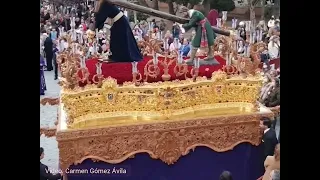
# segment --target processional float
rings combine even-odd
[[[137,69],[137,64],[132,63],[132,82],[126,82],[121,85],[117,84],[117,80],[111,77],[103,77],[101,65],[103,61],[98,62],[96,72],[91,78],[85,62],[88,49],[75,42],[72,35],[63,37],[69,42],[69,47],[59,55],[59,65],[61,69],[59,108],[56,128],[40,128],[40,135],[56,136],[60,154],[59,158],[60,168],[66,170],[71,164],[78,164],[88,158],[114,164],[120,163],[138,153],[148,153],[152,159],[159,159],[168,164],[172,164],[178,161],[180,157],[188,154],[190,150],[198,146],[206,146],[218,152],[224,152],[232,149],[240,143],[247,142],[256,146],[260,144],[261,132],[259,128],[259,120],[262,116],[273,117],[272,111],[257,102],[258,97],[262,83],[262,78],[258,67],[260,63],[260,54],[266,47],[258,33],[251,33],[249,28],[251,24],[247,21],[248,31],[245,53],[238,54],[237,49],[239,40],[235,26],[235,20],[231,29],[226,26],[226,12],[222,18],[217,20],[219,28],[213,27],[215,32],[226,35],[217,37],[214,48],[215,52],[225,58],[228,63],[220,70],[213,72],[211,78],[197,76],[198,66],[193,66],[193,79],[170,81],[169,68],[175,68],[175,72],[181,76],[185,75],[186,65],[177,50],[170,54],[166,50],[162,51],[160,47],[164,42],[150,37],[138,43],[144,54],[154,56],[147,64],[152,65],[155,70],[159,65],[164,67],[163,82],[148,83],[143,80],[154,75],[157,71],[149,71],[147,66],[145,68],[144,79]],[[177,22],[184,23],[189,20],[123,1],[107,0],[113,4]],[[92,32],[88,35],[91,42],[98,42],[94,36],[98,33]],[[101,59],[106,59],[96,52],[92,56]],[[163,61],[158,60],[157,55],[165,57]],[[52,102],[47,99],[41,103]],[[170,66],[175,62],[176,66]]]

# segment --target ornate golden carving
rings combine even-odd
[[[215,39],[214,48],[213,46],[214,52],[218,52],[216,53],[224,58],[226,58],[230,49],[229,50],[230,46],[230,42],[232,41],[232,38],[225,36],[219,36]]]
[[[155,120],[170,120],[182,118],[193,115],[200,116],[209,112],[218,114],[229,113],[238,113],[244,111],[251,112],[256,111],[254,105],[257,99],[261,87],[262,79],[259,75],[246,77],[236,76],[228,77],[227,74],[221,71],[215,71],[210,79],[199,77],[196,83],[189,79],[181,81],[152,83],[146,83],[138,87],[131,83],[126,83],[121,86],[117,85],[116,80],[109,77],[104,80],[100,89],[95,85],[88,85],[83,88],[67,89],[63,89],[61,101],[64,103],[64,108],[68,116],[68,128],[79,128],[117,124],[140,122]]]
[[[60,98],[44,98],[40,100],[40,104],[45,105],[47,104],[52,105],[58,105],[60,102]]]
[[[154,51],[156,53],[162,53],[161,46],[162,48],[163,42],[163,41],[156,39],[150,38],[150,36],[145,36],[144,39],[138,42],[138,45],[141,50],[141,53],[144,55],[153,55]]]
[[[244,142],[248,142],[254,145],[260,145],[261,131],[259,128],[259,120],[261,116],[268,116],[273,117],[272,113],[262,114],[264,113],[253,113],[245,115],[223,116],[211,118],[197,119],[160,123],[152,123],[137,125],[125,126],[107,127],[94,129],[76,130],[60,132],[57,133],[57,138],[60,154],[60,168],[65,169],[74,163],[77,164],[86,159],[95,159],[114,164],[119,163],[136,154],[145,152],[155,159],[159,159],[168,164],[174,164],[180,157],[188,154],[190,150],[198,146],[205,146],[219,152],[227,151],[232,149],[237,145]]]
[[[46,137],[52,137],[56,135],[57,129],[55,128],[41,128],[40,126],[40,137],[43,133]]]
[[[80,68],[79,66],[80,58],[81,58],[79,54],[76,54],[70,53],[67,51],[60,53],[57,59],[58,59],[58,63],[60,68],[61,68],[61,76],[59,84],[63,87],[72,89],[78,86],[79,79],[77,74]]]

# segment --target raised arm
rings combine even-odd
[[[185,30],[186,31],[190,30],[192,27],[196,27],[197,26],[197,22],[199,21],[198,17],[200,16],[194,15],[193,15],[188,23],[187,23],[182,26]],[[194,14],[196,13],[198,12],[194,12]]]

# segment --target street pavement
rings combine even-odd
[[[59,155],[58,145],[55,137],[47,138],[42,135],[40,138],[40,147],[43,147],[45,156],[43,160],[42,159],[42,163],[46,164],[47,166],[54,169],[58,169]],[[43,127],[53,127],[54,123],[57,119],[57,113],[58,107],[57,105],[53,106],[47,105],[44,106],[40,105],[40,126]],[[54,80],[54,73],[53,71],[47,72],[46,70],[45,74],[45,78],[47,87],[47,91],[46,91],[44,96],[40,96],[40,99],[46,97],[57,97],[59,96],[60,88],[58,84],[58,80]]]

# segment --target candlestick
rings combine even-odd
[[[236,29],[237,25],[237,23],[238,19],[235,19],[234,22],[234,29]]]
[[[249,25],[249,21],[245,21],[245,31],[249,32],[250,28]]]
[[[198,57],[195,57],[194,62],[194,66],[195,68],[199,68],[200,66],[200,62]]]
[[[260,37],[259,41],[262,41],[263,34],[263,30],[259,30],[261,31],[258,33],[260,33],[259,37]]]
[[[72,49],[73,55],[75,52],[75,45],[73,44]]]
[[[250,21],[248,21],[248,27],[249,29],[247,30],[252,31],[253,27],[252,29],[252,22]]]
[[[82,68],[86,67],[85,58],[86,57],[81,57],[80,60],[80,67]]]
[[[250,32],[250,44],[254,43],[254,32]]]
[[[222,20],[225,21],[227,20],[227,11],[222,11]]]
[[[179,47],[179,39],[178,38],[174,38],[174,45],[175,49],[178,49]]]
[[[247,45],[245,45],[244,48],[244,55],[247,56]]]
[[[151,24],[152,23],[148,22],[148,31],[152,30],[151,29]]]

